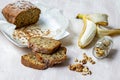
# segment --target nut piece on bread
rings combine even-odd
[[[27,47],[31,48],[34,53],[38,53],[51,54],[57,50],[61,45],[61,42],[57,40],[52,39],[43,37],[33,37],[29,39],[28,44],[29,46]]]
[[[36,58],[35,55],[36,54],[28,53],[30,54],[23,55],[21,58],[21,62],[24,66],[29,67],[36,69],[42,70],[47,68],[46,64],[44,63],[39,62]]]
[[[56,64],[62,63],[63,62],[67,59],[66,52],[66,48],[64,47],[60,47],[57,51],[50,55],[46,54],[38,53],[35,54],[38,61],[44,63],[48,66],[52,66]]]
[[[41,12],[42,11],[30,2],[29,1],[19,0],[21,1],[17,1],[17,2],[6,5],[2,10],[2,13],[8,22],[12,23],[16,25],[16,28],[18,28],[30,25],[36,23],[39,19],[39,15]]]

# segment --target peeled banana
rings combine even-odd
[[[110,29],[110,27],[105,27],[103,26],[108,26],[108,16],[105,14],[78,14],[77,17],[79,19],[83,19],[84,25],[81,33],[80,34],[78,41],[78,45],[82,48],[84,48],[91,43],[91,42],[94,38],[96,34],[98,37],[110,36],[115,35],[120,35],[120,29]]]
[[[97,28],[95,23],[90,20],[87,19],[86,16],[83,16],[83,20],[84,24],[82,31],[80,34],[79,38],[78,39],[78,44],[81,48],[85,48],[93,39],[95,37]]]
[[[108,24],[108,15],[106,14],[101,14],[98,13],[94,14],[78,14],[76,18],[81,19],[84,17],[82,16],[86,16],[86,18],[94,22],[95,24],[103,26],[107,26]]]

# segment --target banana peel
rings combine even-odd
[[[110,27],[108,27],[108,19],[108,15],[106,14],[78,14],[76,18],[81,19],[83,19],[84,25],[82,30],[78,39],[78,43],[79,47],[84,48],[91,43],[94,38],[96,35],[100,38],[105,36],[109,36],[120,35],[120,29],[110,29]],[[106,26],[107,26],[107,27],[103,27]]]
[[[120,35],[120,29],[112,29],[105,27],[97,25],[97,36],[100,37],[107,36],[111,36]]]
[[[90,20],[87,19],[86,16],[81,17],[83,18],[84,25],[82,29],[82,33],[81,31],[79,38],[78,39],[78,45],[82,48],[84,48],[91,43],[91,42],[94,38],[96,34],[97,28],[95,23]]]
[[[92,21],[97,25],[106,26],[108,26],[108,15],[106,14],[101,14],[98,13],[94,14],[78,14],[76,17],[76,18],[81,19],[83,19],[83,16],[86,16],[86,18]]]

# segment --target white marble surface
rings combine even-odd
[[[109,25],[115,28],[120,28],[120,23],[119,25],[120,17],[120,0],[39,0],[40,3],[45,5],[49,7],[54,7],[62,10],[64,15],[70,20],[70,25],[68,30],[70,33],[70,35],[66,38],[62,39],[63,45],[67,47],[67,51],[68,59],[65,63],[55,67],[49,68],[45,70],[37,70],[25,67],[21,64],[21,55],[22,55],[31,51],[30,50],[26,48],[26,49],[15,46],[10,42],[0,33],[0,80],[120,80],[120,63],[119,65],[120,59],[120,45],[119,40],[120,42],[120,36],[113,37],[114,45],[113,43],[113,48],[109,56],[106,58],[102,60],[98,60],[93,57],[92,52],[92,45],[91,45],[85,49],[80,49],[77,44],[77,40],[83,24],[81,20],[74,19],[78,12],[79,13],[105,13],[109,15]],[[81,59],[82,58],[82,54],[83,52],[87,53],[87,54],[95,59],[96,63],[95,65],[87,64],[93,73],[91,76],[83,76],[79,73],[71,71],[67,68],[68,64],[73,63],[75,58]],[[16,0],[0,0],[0,9],[10,2],[14,1]],[[37,1],[35,0],[30,0],[33,1]]]

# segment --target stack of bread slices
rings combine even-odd
[[[42,70],[52,66],[56,64],[59,64],[65,61],[67,57],[66,54],[66,49],[65,47],[61,47],[61,42],[57,40],[52,39],[43,37],[33,37],[31,38],[30,38],[28,42],[29,42],[29,46],[28,47],[32,49],[32,52],[22,56],[21,59],[21,61],[24,66],[31,67],[31,68],[38,69]]]

